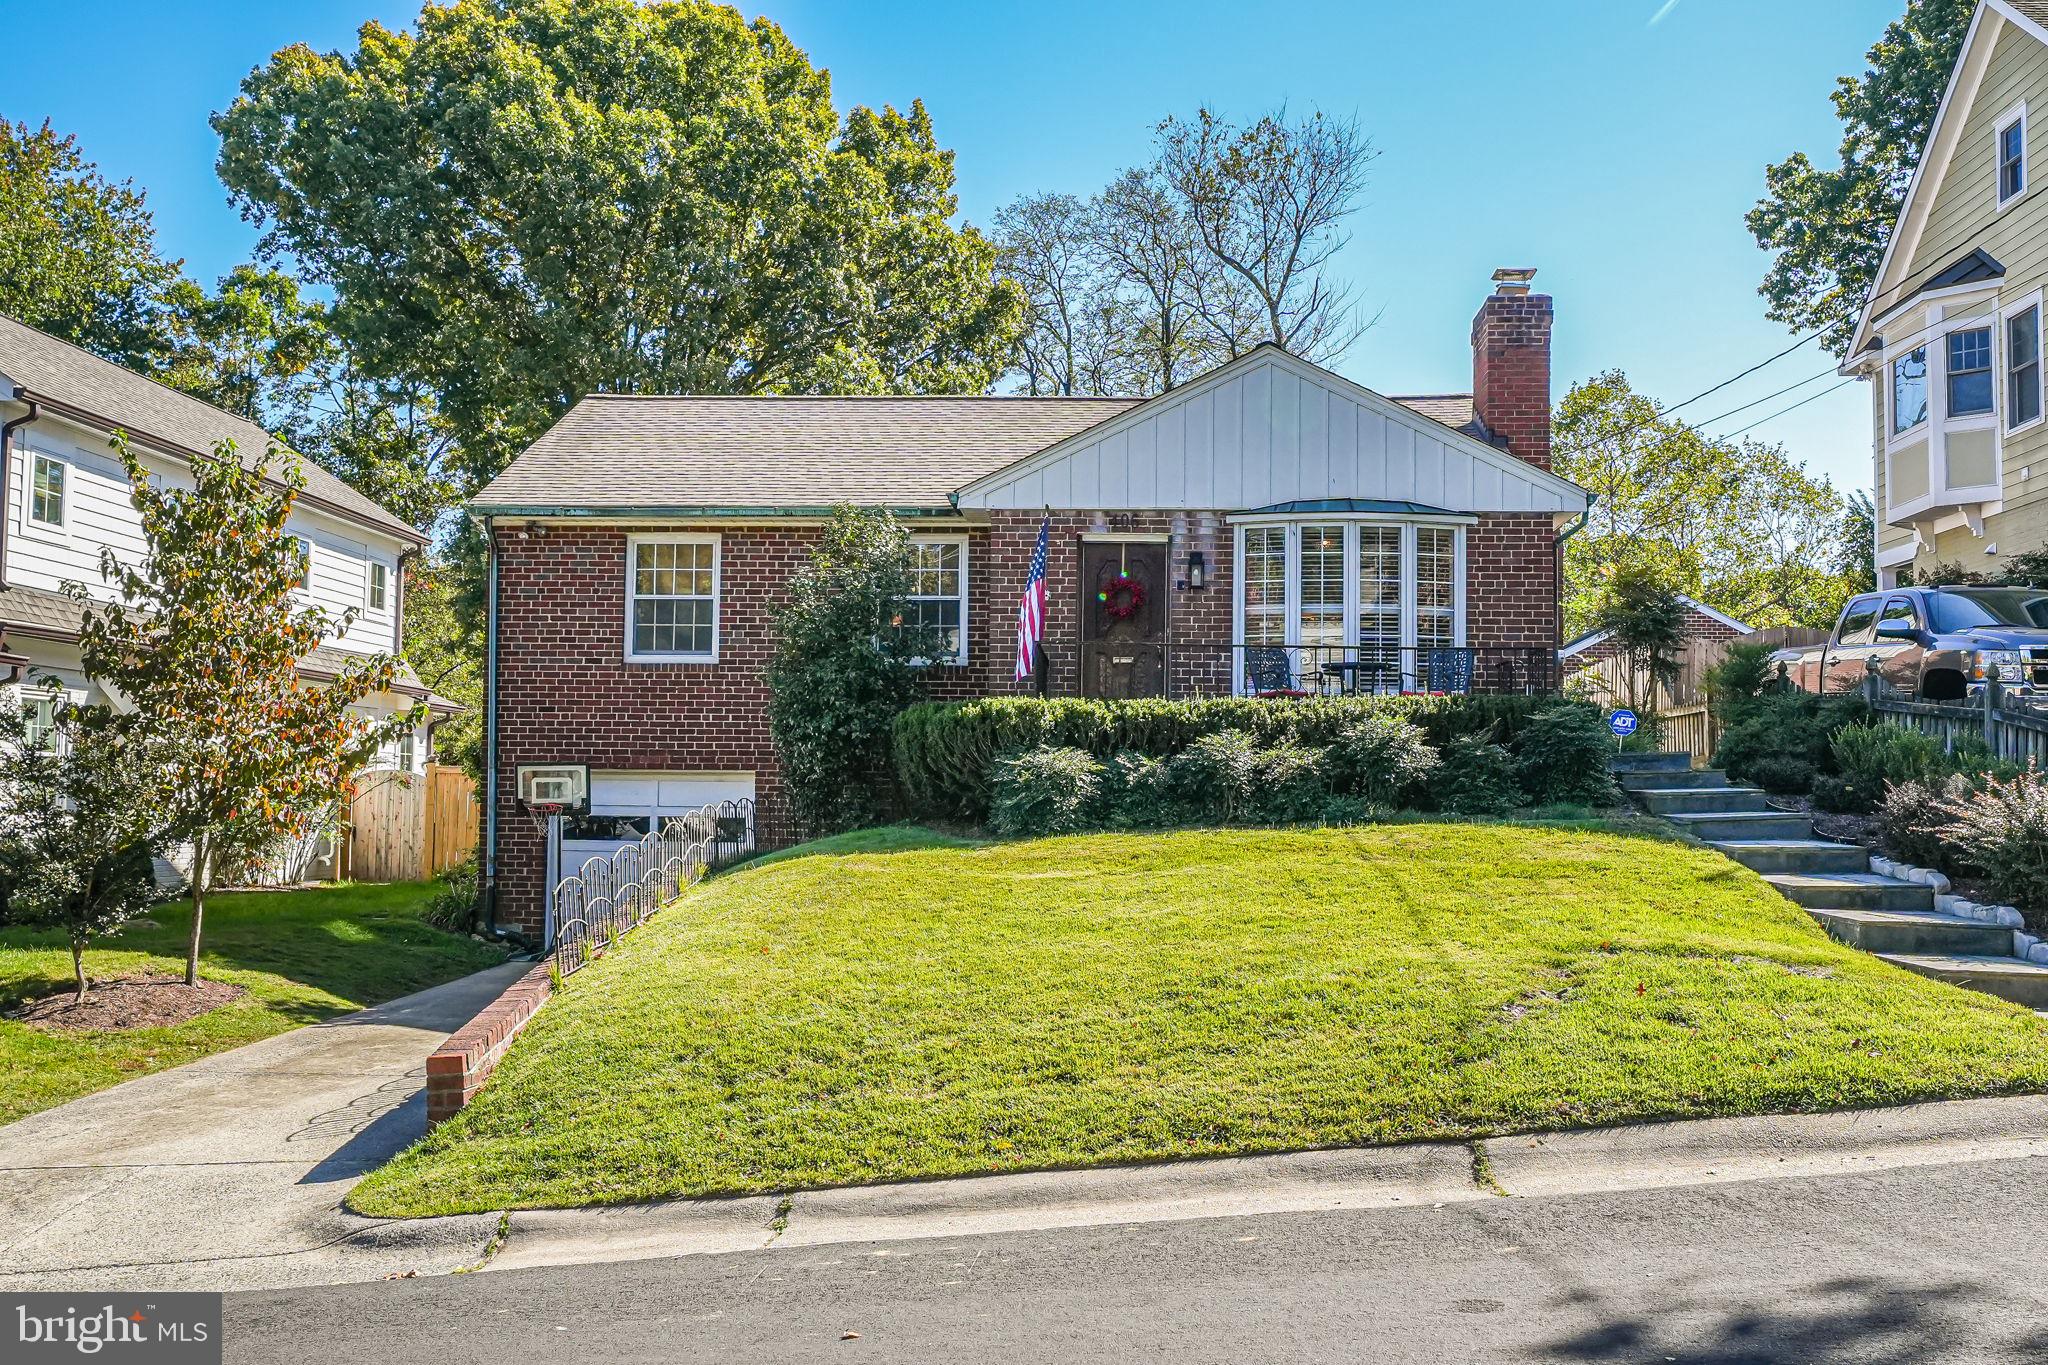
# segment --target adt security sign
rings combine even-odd
[[[1639,722],[1637,714],[1631,710],[1624,708],[1613,712],[1609,718],[1609,725],[1612,732],[1617,738],[1626,738],[1637,730]]]

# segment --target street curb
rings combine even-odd
[[[1678,1121],[1615,1128],[1087,1169],[978,1176],[727,1198],[684,1199],[634,1205],[511,1212],[503,1247],[481,1268],[490,1271],[938,1237],[1297,1212],[1440,1207],[1510,1197],[1539,1197],[1867,1172],[1895,1168],[1999,1160],[2048,1154],[2048,1096],[2032,1095],[1814,1114]]]

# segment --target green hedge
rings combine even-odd
[[[1439,747],[1460,736],[1482,734],[1504,744],[1514,740],[1536,711],[1557,703],[1558,698],[1514,695],[1329,698],[1281,701],[1231,697],[1188,701],[1004,697],[911,706],[896,719],[893,741],[897,775],[914,817],[984,823],[988,817],[992,774],[998,756],[1046,747],[1073,747],[1105,760],[1120,752],[1170,758],[1204,735],[1226,731],[1246,733],[1262,749],[1291,743],[1320,748],[1334,741],[1347,722],[1366,715],[1389,715],[1413,721]]]

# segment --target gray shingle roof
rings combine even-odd
[[[734,510],[822,509],[842,502],[906,509],[941,509],[957,488],[1136,405],[1136,399],[984,397],[652,397],[593,395],[582,400],[472,500],[480,510],[551,508]]]
[[[174,454],[209,453],[220,440],[233,440],[240,456],[252,463],[274,439],[259,426],[72,345],[0,313],[0,372],[20,385],[29,395],[129,432],[136,440],[166,447]],[[356,521],[418,543],[425,539],[414,529],[319,465],[305,461],[306,497]]]
[[[0,587],[0,633],[74,641],[79,636],[83,615],[80,605],[64,594],[22,586]],[[333,678],[350,662],[364,658],[362,654],[322,645],[301,661],[300,671],[311,678]],[[463,706],[430,691],[407,662],[399,659],[392,691],[427,699],[436,710],[461,711]]]
[[[2048,28],[2048,0],[2008,0],[2012,8],[2028,19]]]
[[[842,502],[905,509],[942,509],[955,490],[1141,403],[1141,399],[992,397],[787,397],[589,395],[471,500],[484,512],[534,512],[556,508],[649,512],[821,510]],[[1393,399],[1432,420],[1482,436],[1469,394]]]

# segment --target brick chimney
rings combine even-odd
[[[1473,397],[1476,414],[1497,441],[1519,458],[1547,470],[1551,467],[1550,357],[1553,310],[1551,297],[1531,292],[1532,268],[1511,268],[1494,271],[1495,290],[1482,305],[1472,323]]]

